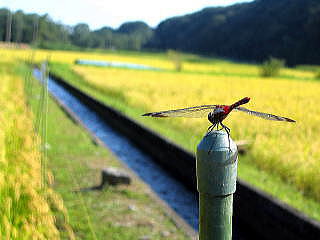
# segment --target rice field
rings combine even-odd
[[[60,51],[38,50],[5,49],[0,49],[0,57],[3,59],[10,59],[14,58],[23,61],[33,53],[34,61],[39,62],[43,60],[49,59],[50,61],[64,63],[73,64],[78,59],[99,60],[106,61],[125,62],[145,65],[156,68],[159,68],[165,71],[174,71],[175,68],[172,62],[165,53],[142,53],[120,52],[115,52],[111,51],[107,53],[91,52]],[[220,75],[226,76],[233,75],[247,77],[255,77],[259,76],[260,71],[258,67],[252,64],[234,63],[229,61],[218,59],[210,59],[202,58],[196,55],[187,54],[189,55],[183,55],[183,72],[197,74]],[[290,78],[308,80],[314,79],[314,72],[302,69],[294,69],[296,70],[286,68],[282,69],[280,78]]]
[[[238,112],[232,113],[224,123],[231,128],[231,135],[234,140],[244,139],[253,142],[247,158],[250,164],[262,170],[278,176],[286,182],[295,187],[305,195],[320,201],[320,177],[319,170],[320,149],[319,132],[320,110],[317,106],[320,99],[320,82],[314,79],[315,75],[312,71],[286,68],[282,69],[279,77],[269,78],[260,78],[259,73],[259,67],[252,64],[234,63],[223,60],[205,59],[192,55],[186,55],[182,72],[175,72],[173,64],[165,54],[102,53],[50,51],[40,51],[35,52],[34,58],[38,61],[49,58],[53,62],[68,64],[80,76],[84,78],[86,82],[111,98],[119,100],[131,108],[139,109],[140,113],[134,117],[144,124],[154,128],[152,122],[157,121],[160,127],[155,127],[156,131],[178,142],[188,149],[194,151],[197,144],[205,133],[209,124],[206,119],[147,119],[140,117],[141,113],[187,107],[208,104],[229,104],[246,96],[251,97],[251,101],[244,107],[254,110],[271,113],[295,119],[297,124],[268,121],[250,116]],[[85,59],[127,62],[146,65],[163,69],[160,71],[151,71],[127,69],[83,66],[74,65],[75,59]],[[22,61],[31,52],[26,50],[5,50],[0,53],[3,57],[14,57]],[[180,136],[171,136],[166,132],[167,125],[178,130]]]
[[[319,167],[320,151],[320,142],[317,138],[319,133],[320,109],[316,107],[320,99],[320,83],[315,81],[306,81],[274,78],[268,79],[257,77],[248,78],[239,76],[217,76],[202,74],[201,75],[184,73],[179,74],[175,73],[113,69],[92,67],[74,66],[73,69],[87,80],[102,89],[114,92],[121,92],[128,105],[142,108],[146,111],[157,111],[208,104],[230,104],[246,96],[251,97],[251,102],[245,106],[254,110],[290,117],[296,120],[297,124],[268,121],[239,113],[233,113],[224,123],[231,128],[232,139],[245,139],[253,142],[251,153],[252,163],[265,170],[278,174],[288,181],[296,185],[299,189],[320,199],[320,186],[316,183],[320,181]],[[197,138],[194,143],[195,145],[204,133],[208,124],[206,120],[181,118],[182,119],[155,119],[155,121],[168,121],[177,127],[191,131]]]
[[[13,61],[5,61],[9,59],[0,59],[0,77],[1,81],[0,88],[0,165],[0,239],[60,239],[60,234],[57,228],[54,211],[60,214],[63,218],[66,217],[66,211],[60,197],[52,190],[50,186],[44,186],[44,182],[52,183],[52,176],[48,171],[43,179],[42,163],[43,155],[41,149],[41,142],[39,137],[34,130],[34,117],[27,107],[26,102],[26,97],[24,91],[24,80],[17,73],[18,69]],[[69,227],[62,221],[60,227]]]

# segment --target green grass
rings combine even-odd
[[[98,99],[116,108],[125,114],[154,130],[182,146],[190,151],[194,151],[197,143],[194,142],[195,136],[192,135],[190,131],[186,131],[182,128],[174,127],[167,121],[152,121],[152,119],[146,118],[140,118],[141,114],[145,112],[145,109],[132,106],[128,106],[126,100],[120,92],[109,93],[93,86],[80,76],[73,72],[70,65],[60,64],[56,63],[51,65],[51,70],[56,74],[62,77],[74,85]],[[240,156],[238,173],[240,178],[277,198],[297,209],[303,212],[307,215],[315,219],[320,220],[320,205],[317,201],[305,196],[289,183],[284,182],[278,175],[268,173],[256,167],[251,160],[249,156]],[[203,126],[203,132],[205,132],[205,128]]]
[[[52,171],[55,178],[53,187],[62,197],[70,218],[69,222],[77,238],[82,239],[117,239],[121,240],[130,239],[138,239],[144,236],[150,236],[151,239],[164,239],[163,232],[170,231],[170,239],[187,239],[184,233],[176,227],[172,221],[154,201],[149,195],[145,185],[135,179],[131,186],[110,187],[106,188],[102,191],[96,191],[78,192],[79,189],[95,186],[100,183],[100,172],[103,167],[112,166],[121,166],[121,164],[104,148],[93,143],[92,139],[84,129],[73,122],[66,115],[57,105],[50,97],[49,103],[47,138],[48,154],[48,168]],[[31,106],[36,113],[37,105],[37,97],[40,93],[40,89],[38,83],[33,83],[33,89],[34,97],[31,98]]]
[[[320,65],[299,65],[297,66],[296,67],[296,68],[302,70],[307,71],[318,72],[316,71],[320,70]]]

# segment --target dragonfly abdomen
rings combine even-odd
[[[248,103],[250,100],[250,98],[248,97],[246,97],[236,102],[230,106],[230,108],[231,110],[241,105]]]

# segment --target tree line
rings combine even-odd
[[[0,41],[20,43],[28,43],[38,47],[61,49],[72,49],[73,47],[86,48],[117,49],[140,50],[145,43],[150,39],[153,33],[153,29],[149,27],[146,23],[138,21],[136,22],[128,22],[123,24],[117,29],[113,29],[109,27],[103,27],[100,29],[92,31],[86,23],[80,23],[72,27],[59,23],[54,22],[49,16],[48,14],[43,15],[33,14],[26,14],[21,10],[14,12],[4,8],[0,9],[0,10]]]
[[[144,49],[161,51],[170,49],[195,53],[212,56],[216,56],[248,61],[261,62],[272,57],[285,60],[288,65],[303,64],[320,64],[320,0],[256,0],[252,2],[237,4],[225,7],[210,7],[194,13],[183,16],[170,18],[163,21],[154,29],[150,28],[145,22],[128,22],[123,24],[117,29],[106,27],[92,31],[86,23],[80,23],[73,27],[52,21],[48,15],[25,14],[21,11],[11,12],[7,9],[0,9],[0,40],[16,42],[31,43],[37,46],[47,48],[70,48],[74,46],[85,48],[118,49],[139,50]]]

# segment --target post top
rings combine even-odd
[[[237,147],[235,143],[233,141],[228,135],[225,131],[221,130],[217,131],[216,129],[216,131],[212,131],[206,135],[204,137],[198,146],[198,150],[214,152],[217,151],[228,151],[234,153],[237,151]]]
[[[196,161],[197,169],[197,185],[199,193],[207,193],[216,196],[223,196],[234,193],[236,189],[237,167],[237,146],[228,135],[228,134],[223,131],[212,131],[204,137],[198,146],[197,151],[197,163]]]

